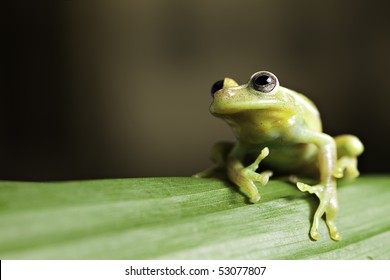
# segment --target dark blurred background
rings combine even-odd
[[[390,98],[390,22],[388,1],[373,0],[335,1],[249,1],[184,1],[178,0],[131,1],[10,1],[0,7],[1,24],[0,137],[0,180],[47,180],[155,176],[188,176],[209,166],[209,149],[218,140],[234,139],[228,125],[209,115],[210,89],[212,82],[227,76],[243,83],[257,70],[270,70],[277,75],[282,85],[304,93],[316,103],[321,112],[325,131],[332,135],[352,133],[360,137],[366,146],[366,151],[360,159],[360,169],[364,172],[390,172],[390,146],[389,102]]]

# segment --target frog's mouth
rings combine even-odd
[[[264,110],[278,110],[287,111],[294,110],[294,100],[286,89],[279,87],[275,88],[272,92],[265,93],[254,90],[249,84],[243,84],[245,85],[223,88],[215,92],[213,96],[214,100],[210,106],[210,112],[214,115],[224,115],[235,114],[243,111]]]
[[[216,98],[213,102],[210,107],[210,112],[217,117],[223,115],[229,115],[247,111],[266,110],[271,110],[269,111],[285,109],[286,106],[281,104],[280,101],[274,99],[254,100],[242,100],[238,101],[232,100],[227,101],[227,100],[220,101]]]

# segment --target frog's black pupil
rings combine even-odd
[[[220,80],[216,82],[215,82],[212,87],[211,89],[211,93],[213,97],[214,93],[223,88],[224,80]]]
[[[262,75],[260,76],[255,79],[255,83],[260,86],[262,86],[267,85],[272,83],[272,78],[270,76],[264,75]]]

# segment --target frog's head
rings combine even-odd
[[[270,72],[266,71],[259,71],[252,75],[248,82],[246,84],[240,85],[235,81],[233,79],[227,78],[218,81],[214,83],[211,90],[213,101],[210,107],[211,113],[217,116],[234,114],[239,112],[251,110],[274,109],[286,108],[289,101],[291,101],[289,94],[279,85],[279,82],[276,76]]]

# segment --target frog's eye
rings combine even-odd
[[[251,81],[254,89],[261,92],[266,93],[271,92],[276,86],[278,82],[276,76],[273,74],[269,72],[265,71],[255,73],[251,78]]]
[[[214,95],[218,90],[222,89],[224,84],[224,80],[220,80],[216,82],[212,85],[211,92],[212,97],[214,97]]]

